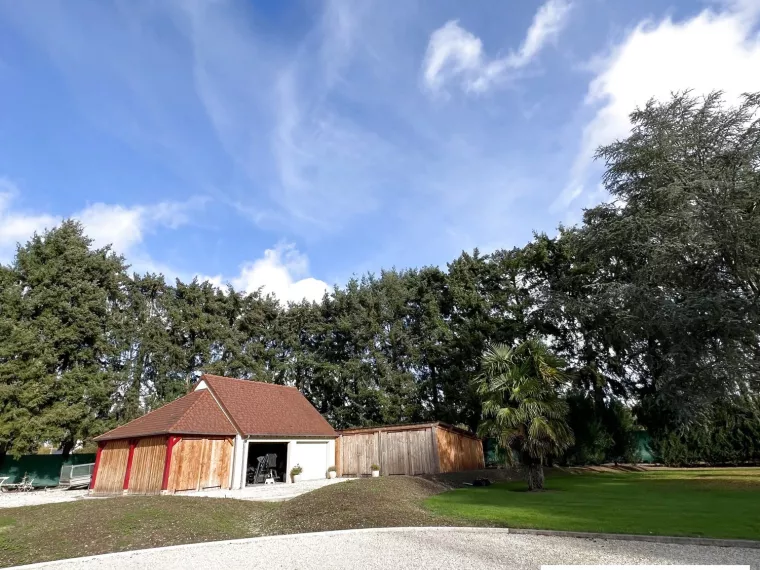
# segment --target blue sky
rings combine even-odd
[[[188,280],[198,276],[249,290],[263,287],[285,300],[319,297],[325,288],[367,271],[444,263],[477,246],[484,251],[525,244],[534,230],[553,232],[559,223],[577,223],[584,208],[605,198],[599,183],[600,165],[590,162],[595,147],[626,134],[628,112],[651,97],[665,97],[674,89],[725,90],[729,100],[746,91],[760,91],[760,0],[712,1],[522,0],[469,2],[406,0],[201,1],[95,0],[28,2],[0,0],[0,262],[11,260],[16,243],[68,216],[80,219],[98,245],[111,243],[138,272],[155,271]]]

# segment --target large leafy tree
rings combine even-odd
[[[543,466],[550,458],[558,456],[573,444],[574,438],[566,419],[568,409],[567,404],[558,393],[566,379],[563,369],[564,363],[552,354],[542,342],[531,338],[514,348],[502,344],[493,345],[484,352],[482,360],[482,371],[476,382],[477,390],[482,398],[483,420],[480,429],[481,435],[495,437],[503,447],[512,451],[505,456],[511,462],[518,461],[527,467],[528,488],[532,491],[543,489],[544,481]]]
[[[760,147],[760,94],[746,95],[737,106],[727,106],[719,92],[700,99],[683,92],[664,102],[651,101],[631,115],[633,128],[629,137],[600,149],[597,156],[606,162],[604,183],[614,200],[587,211],[578,238],[577,257],[594,270],[593,300],[599,312],[615,315],[614,337],[625,339],[626,346],[615,355],[626,357],[625,365],[642,403],[640,413],[650,426],[659,423],[683,424],[694,421],[717,398],[758,389],[760,382]]]

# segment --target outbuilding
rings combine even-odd
[[[473,432],[440,422],[423,423],[340,430],[336,446],[336,467],[339,476],[362,476],[370,474],[372,465],[380,466],[380,475],[411,475],[444,473],[485,468],[482,442]]]
[[[91,488],[95,494],[133,493],[138,494],[170,493],[211,488],[235,489],[263,480],[258,478],[262,461],[266,468],[266,476],[278,481],[289,481],[288,474],[295,465],[301,466],[303,480],[325,478],[328,467],[334,465],[336,432],[322,416],[296,388],[246,380],[240,380],[206,374],[201,377],[193,392],[139,418],[97,437],[98,447]]]

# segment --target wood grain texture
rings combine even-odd
[[[98,467],[98,471],[93,492],[97,494],[121,494],[123,491],[124,477],[125,477],[130,445],[129,440],[118,440],[107,442],[102,450]]]
[[[336,477],[342,477],[343,475],[342,446],[342,436],[339,436],[335,442],[335,457]]]
[[[173,448],[168,487],[169,492],[196,490],[218,487],[229,488],[230,465],[233,443],[230,438],[183,438]]]
[[[370,467],[373,463],[380,463],[378,444],[378,439],[376,433],[360,433],[362,434],[347,435],[342,438],[341,446],[342,450],[342,460],[343,474],[348,475],[364,475],[372,473]]]
[[[446,429],[439,425],[436,430],[440,467],[440,472],[444,473],[477,469],[481,469],[485,466],[481,440],[463,435]]]
[[[129,493],[136,494],[160,494],[165,459],[167,438],[163,436],[140,439],[135,447],[128,489]]]
[[[381,429],[374,432],[345,433],[340,437],[339,452],[336,446],[336,455],[340,453],[340,460],[343,475],[371,475],[371,464],[378,463],[382,475],[412,475],[438,472],[438,463],[433,443],[433,425],[423,425],[414,430],[406,429],[393,431]]]

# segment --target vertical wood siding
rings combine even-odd
[[[343,469],[343,473],[347,475],[356,475],[371,474],[371,463],[380,463],[378,444],[378,438],[376,433],[363,433],[359,434],[343,435],[341,446],[343,453],[342,463]]]
[[[175,445],[173,449],[168,488],[169,492],[195,490],[214,487],[229,488],[230,463],[233,444],[231,439],[188,438],[184,438]]]
[[[412,429],[385,429],[356,433],[342,433],[336,448],[337,463],[341,465],[341,474],[350,475],[370,475],[372,462],[380,465],[382,475],[411,475],[435,473],[439,472],[439,466],[435,428],[429,424]]]
[[[233,443],[231,439],[217,439],[215,440],[206,440],[207,443],[202,465],[200,481],[200,488],[229,488],[229,473]]]
[[[485,468],[482,443],[479,439],[472,438],[456,432],[450,431],[442,426],[436,426],[436,432],[440,463],[440,471],[444,473]]]
[[[164,466],[166,455],[166,446],[167,440],[166,436],[157,436],[159,437],[143,438],[138,441],[134,451],[133,459],[128,488],[129,493],[142,494],[160,494]]]
[[[335,441],[335,459],[336,475],[341,478],[343,474],[342,449],[342,437],[339,436]]]
[[[96,482],[93,492],[99,494],[122,494],[123,488],[124,480],[129,452],[129,440],[117,440],[107,442],[102,450],[96,478]]]

